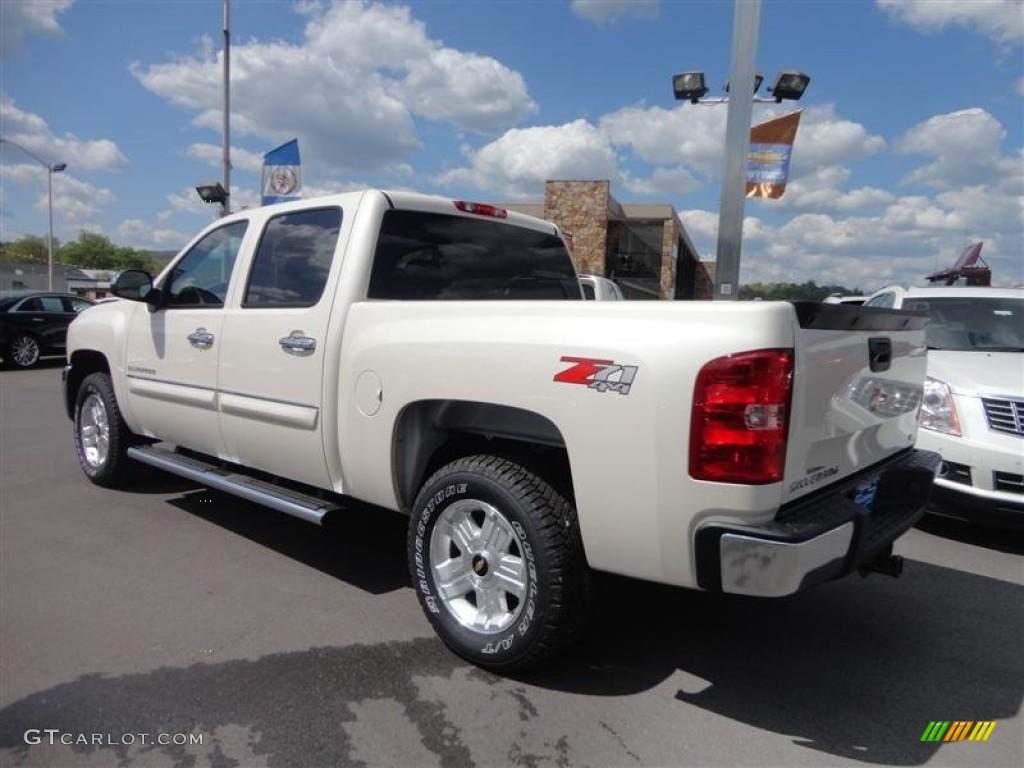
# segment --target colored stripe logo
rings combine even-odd
[[[997,721],[930,721],[920,739],[923,742],[950,742],[973,741],[987,741],[994,730]]]

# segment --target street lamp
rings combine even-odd
[[[727,96],[706,98],[707,88],[703,71],[684,72],[673,76],[673,91],[676,99],[696,104],[729,104],[726,132],[725,156],[716,257],[714,300],[732,300],[738,297],[739,272],[746,183],[746,160],[749,150],[752,103],[780,103],[784,100],[799,100],[808,86],[810,77],[802,72],[787,70],[780,72],[769,90],[771,99],[755,96],[764,79],[762,75],[754,71],[753,58],[756,49],[760,2],[744,2],[737,0],[734,30],[732,80],[751,83],[750,99],[731,99]],[[723,87],[727,95],[730,91],[730,81]]]
[[[0,143],[10,144],[20,150],[46,168],[47,172],[48,196],[48,239],[47,243],[48,255],[47,290],[53,291],[53,212],[52,189],[52,174],[65,171],[67,163],[49,163],[14,141],[0,137]]]
[[[227,205],[228,193],[219,181],[209,181],[198,184],[195,189],[201,200],[206,203],[214,203],[222,205],[222,215],[226,215],[223,209]]]
[[[780,103],[784,100],[800,100],[809,83],[810,75],[794,70],[784,70],[779,72],[773,85],[767,91],[772,94],[772,98],[764,98],[755,96],[764,81],[763,75],[755,72],[752,96],[752,103]],[[729,96],[705,98],[708,89],[705,85],[705,75],[700,70],[673,75],[673,91],[676,99],[688,101],[692,104],[711,105],[728,103]],[[730,81],[725,82],[723,89],[726,94],[730,94]]]

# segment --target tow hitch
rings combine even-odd
[[[890,546],[875,556],[863,565],[859,570],[860,576],[865,577],[872,572],[890,576],[895,578],[900,576],[903,571],[903,557],[892,554],[891,544]]]

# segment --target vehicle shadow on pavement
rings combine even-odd
[[[1010,554],[1024,555],[1024,530],[1010,530],[980,525],[975,523],[933,515],[927,515],[916,523],[915,527],[932,535]]]
[[[720,598],[614,577],[598,578],[596,613],[584,646],[534,674],[507,679],[469,667],[432,638],[309,650],[112,676],[90,674],[27,696],[0,710],[0,761],[14,765],[92,764],[109,754],[106,764],[153,764],[156,750],[178,765],[324,766],[365,764],[364,718],[383,707],[393,719],[375,725],[376,732],[410,736],[414,754],[437,758],[418,763],[462,766],[499,764],[472,753],[467,737],[482,722],[508,724],[488,737],[497,754],[511,755],[503,741],[537,731],[543,745],[558,747],[543,764],[572,765],[573,749],[586,749],[583,740],[602,737],[601,730],[547,734],[544,710],[578,708],[577,696],[644,697],[644,706],[670,712],[683,724],[693,717],[692,706],[786,738],[805,748],[874,765],[921,765],[935,758],[938,744],[919,741],[930,720],[1001,720],[1018,716],[1024,682],[1018,636],[1024,612],[1020,586],[912,561],[903,580],[849,578],[789,600],[772,601]],[[55,727],[68,734],[204,734],[202,746],[75,743],[67,746],[28,743],[27,730]],[[240,530],[258,540],[269,532],[290,542],[286,548],[313,547],[297,560],[316,563],[316,528],[308,535],[274,515],[275,524],[251,521]],[[656,739],[677,756],[672,764],[689,765],[686,729],[679,734],[659,732]],[[606,764],[637,764],[640,744],[621,743],[623,752]],[[992,739],[1020,737],[1017,722],[996,727]],[[391,525],[370,521],[371,540],[392,534]],[[368,548],[378,554],[391,548],[379,541]],[[586,711],[603,711],[591,700]],[[189,509],[189,497],[174,503]],[[811,755],[805,764],[825,763]],[[469,714],[455,705],[467,701]]]
[[[1020,631],[1024,624],[1024,586],[910,560],[902,578],[850,576],[788,599],[768,600],[706,594],[596,573],[593,615],[581,647],[539,671],[514,678],[522,683],[565,693],[623,697],[649,691],[675,675],[685,681],[674,695],[679,707],[696,706],[739,722],[787,736],[808,749],[870,763],[913,766],[927,761],[938,747],[919,739],[932,720],[998,720],[1016,716],[1024,699],[1024,661],[1020,652]],[[354,507],[323,529],[220,493],[216,506],[202,503],[213,492],[201,490],[170,501],[173,505],[375,595],[409,586],[405,555],[406,517],[384,510]]]
[[[410,586],[410,581],[406,559],[406,534],[408,518],[392,511],[358,505],[331,514],[321,527],[224,493],[203,489],[168,500],[173,506],[372,594],[382,594]],[[214,497],[217,504],[204,503]]]
[[[793,598],[770,600],[693,593],[616,577],[598,578],[596,610],[583,652],[573,654],[568,662],[522,679],[542,687],[591,695],[625,695],[653,687],[679,670],[680,685],[675,700],[764,730],[792,737],[793,743],[829,754],[875,764],[916,765],[929,761],[938,746],[919,741],[931,720],[999,720],[1018,716],[1024,694],[1024,669],[1020,641],[1024,618],[1024,586],[909,560],[902,579],[846,577]],[[1019,725],[1000,736],[1020,740]]]

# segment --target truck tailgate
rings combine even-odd
[[[924,330],[927,319],[923,314],[854,306],[797,302],[793,304],[798,320],[792,408],[782,502],[789,502],[841,480],[913,446],[927,358]]]

